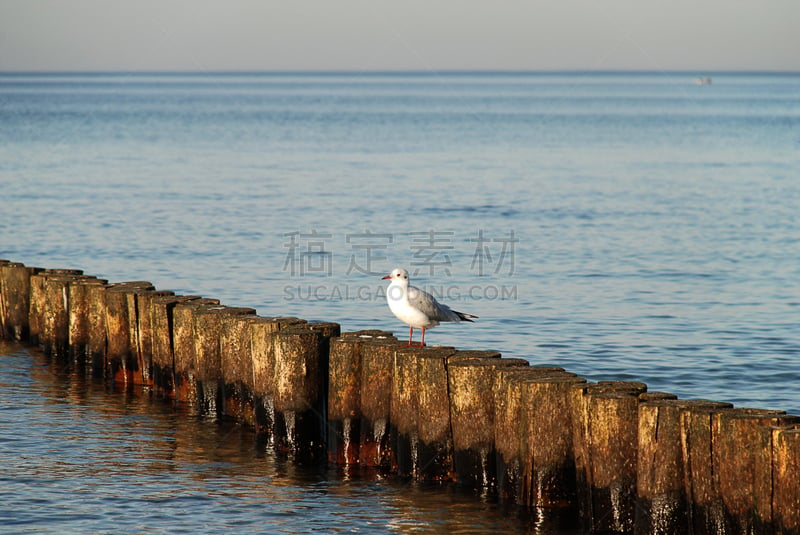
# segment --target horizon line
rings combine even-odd
[[[74,75],[216,75],[392,75],[467,75],[484,74],[507,75],[546,74],[677,74],[708,75],[743,74],[800,74],[800,70],[766,69],[762,70],[752,69],[602,69],[585,68],[563,69],[491,69],[485,68],[463,69],[327,69],[184,69],[177,69],[42,69],[8,70],[0,69],[0,75],[41,75],[45,74]]]

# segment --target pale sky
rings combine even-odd
[[[237,0],[212,2],[164,0],[0,0],[0,71],[287,70],[409,70],[420,71],[455,70],[769,70],[800,71],[800,0],[416,0]]]

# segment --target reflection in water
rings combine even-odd
[[[305,466],[277,456],[269,448],[257,447],[253,433],[237,425],[197,417],[187,407],[154,398],[147,392],[114,391],[102,382],[59,371],[35,351],[0,342],[0,456],[3,460],[0,478],[5,491],[0,499],[0,523],[13,529],[41,532],[90,531],[138,532],[207,532],[254,531],[277,533],[300,533],[316,531],[427,533],[570,533],[560,529],[558,517],[504,507],[448,485],[425,485],[404,482],[376,474],[343,473],[325,466]]]

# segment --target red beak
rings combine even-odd
[[[387,275],[383,277],[382,276],[382,280],[389,279],[391,279],[391,275]]]

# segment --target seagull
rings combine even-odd
[[[425,347],[424,337],[426,328],[433,328],[441,322],[455,322],[466,321],[471,322],[479,317],[473,315],[455,311],[440,303],[430,294],[409,284],[409,274],[404,268],[395,268],[390,274],[381,278],[391,280],[386,292],[388,305],[395,316],[410,327],[408,347],[412,345],[414,327],[422,329],[422,339],[419,347]]]

